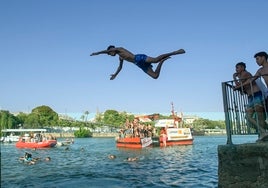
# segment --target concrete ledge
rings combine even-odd
[[[268,143],[262,143],[241,144],[237,145],[218,145],[218,175],[219,179],[218,186],[220,187],[237,188],[235,187],[252,188],[250,187],[267,188],[268,186]]]

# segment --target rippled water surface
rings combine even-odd
[[[1,144],[1,187],[65,187],[109,187],[113,188],[126,187],[217,187],[218,181],[217,173],[218,167],[217,147],[226,143],[226,136],[204,136],[200,137],[195,137],[194,144],[189,146],[178,146],[163,148],[146,148],[141,150],[125,149],[120,149],[116,148],[114,138],[95,138],[75,139],[75,143],[67,148],[65,146],[48,149],[33,150],[25,149],[17,149],[14,144]],[[32,153],[33,157],[39,157],[43,159],[47,156],[51,157],[51,161],[40,160],[34,165],[28,165],[19,161],[19,157],[24,155],[25,150]],[[256,138],[252,136],[241,136],[233,139],[236,143],[254,142]],[[138,157],[139,161],[131,162],[124,161],[128,157]],[[112,160],[107,157],[111,153],[118,157]]]

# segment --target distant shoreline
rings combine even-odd
[[[118,133],[93,133],[92,136],[94,138],[114,138],[118,136]],[[50,134],[57,138],[75,138],[74,133],[48,133]],[[227,135],[223,132],[211,132],[209,133],[201,134],[200,135],[198,134],[192,136],[218,136]]]

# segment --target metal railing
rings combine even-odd
[[[225,120],[227,137],[227,144],[233,144],[232,141],[232,135],[249,135],[258,134],[258,129],[253,125],[248,121],[246,110],[248,102],[248,98],[247,94],[244,93],[243,90],[235,90],[232,88],[236,85],[235,84],[234,80],[231,81],[223,82],[222,85],[223,103],[225,116]],[[259,124],[258,115],[254,114],[257,125],[259,128]],[[265,104],[265,100],[263,100],[263,113],[267,114],[266,113]]]

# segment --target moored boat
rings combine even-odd
[[[176,128],[170,127],[172,128],[164,128],[166,132],[167,137],[160,136],[159,139],[159,143],[160,147],[167,146],[185,145],[192,145],[194,140],[192,136],[190,128]],[[164,143],[164,139],[166,139],[166,143]]]
[[[173,103],[171,103],[172,107],[172,111],[171,109],[173,119],[165,119],[159,120],[156,122],[155,127],[161,127],[161,130],[159,140],[159,145],[160,147],[182,145],[192,145],[194,140],[192,134],[191,129],[189,128],[182,127],[181,121],[182,123],[182,117],[178,117],[175,113],[174,110]]]
[[[16,132],[20,132],[22,135],[16,143],[15,146],[18,148],[48,148],[56,146],[57,142],[56,138],[53,138],[53,136],[45,134],[46,130],[47,129],[15,129],[12,131]]]
[[[144,148],[150,146],[167,147],[165,146],[193,145],[193,138],[192,134],[191,129],[182,126],[182,117],[179,117],[174,113],[173,104],[172,102],[172,119],[166,119],[156,120],[154,127],[149,126],[151,125],[145,126],[136,121],[132,123],[126,122],[126,129],[120,131],[120,137],[116,139],[116,147],[133,148]],[[155,134],[155,130],[156,128],[160,129],[160,134]]]
[[[12,134],[1,137],[1,140],[0,141],[4,143],[13,143],[18,141],[19,140],[19,136],[15,135],[14,135],[11,133]]]
[[[74,141],[72,138],[71,140],[67,139],[65,141],[57,142],[57,146],[68,146],[74,143]]]
[[[2,132],[2,136],[0,141],[4,143],[14,143],[18,141],[20,137],[18,134],[19,133],[13,130],[18,130],[16,129],[7,129],[0,131]]]
[[[57,142],[57,140],[46,140],[38,142],[27,142],[24,140],[20,139],[16,144],[16,147],[19,148],[36,148],[34,149],[43,148],[50,148],[56,146]]]
[[[131,137],[129,138],[118,138],[116,141],[116,145],[117,147],[130,148],[139,149],[153,145],[152,144],[152,138],[150,137],[141,138],[137,137]]]

